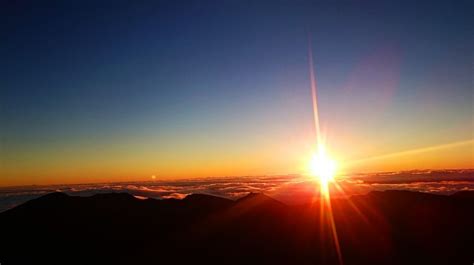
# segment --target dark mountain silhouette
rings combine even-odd
[[[75,197],[60,193],[51,193],[0,214],[0,261],[2,265],[15,264],[339,264],[327,218],[317,201],[309,205],[288,206],[263,194],[252,193],[236,201],[202,194],[192,194],[182,200],[171,199],[163,200],[148,199],[142,200],[125,193],[100,194],[89,197]],[[332,200],[332,208],[344,264],[472,264],[474,260],[474,192],[462,192],[449,196],[403,191],[385,191]]]

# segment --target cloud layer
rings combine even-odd
[[[71,195],[82,196],[88,196],[99,193],[126,192],[141,198],[154,198],[158,199],[175,198],[180,199],[192,193],[202,193],[234,199],[245,195],[250,192],[261,192],[287,203],[291,204],[308,202],[319,195],[319,187],[317,181],[311,178],[295,175],[286,175],[282,176],[238,177],[194,179],[166,181],[129,182],[65,185],[43,186],[31,186],[0,188],[0,211],[6,210],[29,200],[54,191],[64,192]],[[450,194],[463,190],[474,190],[474,169],[466,170],[411,171],[364,174],[353,175],[339,178],[336,185],[331,185],[331,194],[335,197],[366,193],[373,190],[383,190],[392,189],[418,191],[442,194]]]

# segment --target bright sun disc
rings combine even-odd
[[[320,151],[313,156],[310,163],[310,171],[313,176],[317,178],[318,178],[321,183],[326,184],[329,182],[334,180],[334,176],[336,171],[336,162],[328,157],[325,153],[324,151]]]

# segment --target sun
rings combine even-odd
[[[335,175],[337,167],[335,160],[331,159],[326,153],[324,148],[319,148],[318,152],[313,155],[310,162],[310,171],[311,175],[318,179],[322,183],[320,184],[326,185],[330,182],[334,180]]]

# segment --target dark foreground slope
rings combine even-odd
[[[2,265],[15,264],[338,264],[338,256],[335,250],[330,227],[320,209],[318,202],[304,206],[288,206],[261,194],[252,194],[236,201],[205,195],[191,195],[182,200],[139,200],[127,194],[102,194],[89,197],[74,197],[59,193],[52,193],[0,214],[0,261]],[[472,264],[474,260],[474,193],[465,192],[449,196],[444,196],[402,191],[385,191],[356,196],[346,200],[333,200],[332,205],[342,257],[344,264]]]

